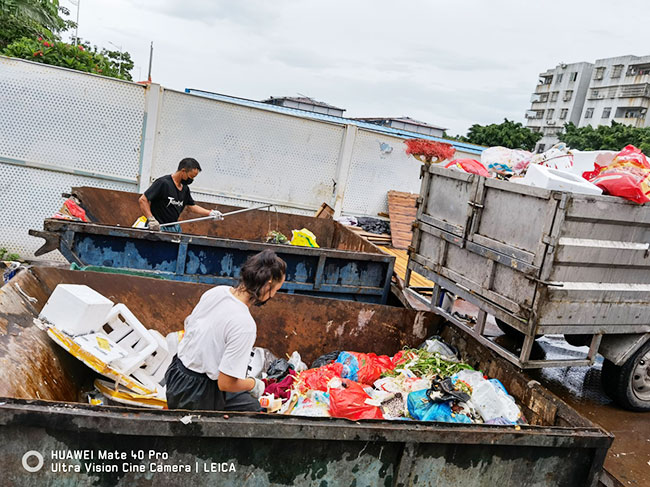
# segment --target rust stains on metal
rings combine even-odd
[[[278,212],[271,210],[253,210],[233,217],[228,217],[219,222],[195,222],[181,226],[184,233],[190,234],[262,242],[269,231],[278,230],[291,239],[291,231],[305,227],[315,234],[318,243],[321,247],[334,249],[374,253],[381,253],[378,248],[361,238],[340,224],[332,220]],[[139,194],[119,191],[87,187],[72,188],[72,193],[79,199],[89,218],[94,222],[114,226],[129,227],[142,215],[138,202]],[[208,209],[217,208],[223,213],[240,209],[239,207],[203,202],[197,203]],[[182,213],[180,220],[194,218],[187,212]]]

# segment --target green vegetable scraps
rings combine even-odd
[[[289,242],[288,238],[285,235],[278,231],[269,231],[266,237],[266,242],[268,243],[279,244],[285,244]]]
[[[397,366],[396,369],[403,368],[409,363],[414,361],[416,362],[407,368],[420,377],[431,375],[438,375],[442,377],[448,377],[453,375],[462,370],[475,370],[469,365],[464,363],[447,361],[442,358],[438,352],[429,352],[423,349],[405,349],[404,355],[416,356],[402,364]],[[383,376],[394,376],[399,375],[399,372],[393,371],[387,371]]]

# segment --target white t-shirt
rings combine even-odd
[[[250,361],[252,348],[256,338],[256,325],[247,306],[233,295],[231,286],[217,286],[204,293],[197,305],[185,321],[185,334],[179,344],[177,355],[185,367],[199,373],[204,373],[213,380],[218,380],[219,372],[241,379],[246,378],[247,369]]]

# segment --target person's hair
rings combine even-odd
[[[242,287],[249,293],[259,300],[262,289],[269,281],[276,282],[282,280],[286,273],[286,263],[276,255],[274,251],[267,249],[259,253],[249,257],[240,270],[239,286]]]
[[[196,159],[192,158],[184,158],[179,162],[178,169],[176,170],[180,171],[184,169],[188,171],[195,169],[199,170],[200,171],[202,170],[200,165]]]

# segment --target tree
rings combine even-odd
[[[606,150],[619,151],[625,146],[630,144],[635,146],[645,153],[650,153],[650,127],[646,128],[639,128],[630,126],[612,121],[611,126],[601,125],[595,128],[588,126],[578,128],[572,123],[565,124],[563,133],[558,136],[560,140],[565,143],[570,147],[579,150]]]
[[[69,10],[59,6],[59,0],[0,0],[0,54],[67,68],[128,80],[132,80],[130,72],[133,68],[134,64],[129,53],[104,49],[98,50],[97,46],[92,46],[87,42],[74,45],[61,41],[60,34],[71,28],[75,27],[75,23],[64,19],[60,15],[69,15]]]
[[[21,37],[29,37],[44,36],[50,38],[57,36],[60,32],[75,24],[60,17],[60,12],[67,16],[69,12],[64,8],[59,6],[59,0],[0,0],[0,50]]]
[[[466,136],[457,138],[462,141],[485,146],[501,146],[513,149],[518,149],[533,150],[537,141],[542,137],[542,134],[533,132],[519,123],[504,119],[504,122],[500,124],[492,124],[484,126],[477,124],[471,126]]]

